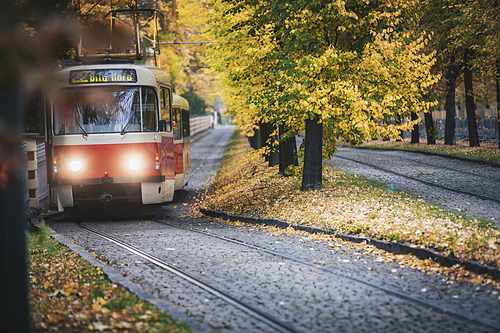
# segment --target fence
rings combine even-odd
[[[498,132],[498,117],[484,117],[477,124],[479,139],[482,142],[489,142],[498,143],[499,139]],[[457,141],[469,141],[469,134],[468,130],[467,119],[455,118],[455,136]],[[437,140],[441,140],[444,139],[445,127],[445,120],[434,120],[434,124],[437,126],[438,132]],[[422,120],[419,124],[419,133],[421,138],[426,138],[425,121]],[[404,137],[410,137],[411,135],[409,131],[404,133]]]
[[[193,136],[201,132],[206,129],[213,128],[216,123],[216,113],[212,113],[210,114],[198,116],[194,116],[190,117],[190,132],[191,136]]]

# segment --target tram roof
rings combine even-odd
[[[188,109],[189,109],[189,105],[188,101],[184,98],[176,94],[173,94],[172,108],[173,107],[182,107]]]
[[[56,74],[60,81],[61,85],[65,87],[72,86],[69,81],[69,76],[72,71],[106,70],[121,69],[134,69],[137,74],[137,82],[133,82],[134,85],[156,85],[157,83],[170,85],[170,77],[165,71],[158,67],[150,65],[125,63],[114,63],[109,64],[81,64],[62,68]],[[96,86],[100,83],[89,83],[87,84],[78,84],[78,86]],[[120,84],[132,84],[125,82],[120,82]]]

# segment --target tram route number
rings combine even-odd
[[[83,84],[106,83],[137,83],[137,75],[135,69],[94,69],[92,70],[78,70],[70,71],[69,80],[69,84]]]

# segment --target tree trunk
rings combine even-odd
[[[259,148],[267,147],[268,146],[268,142],[267,141],[269,137],[268,124],[269,123],[260,123],[259,138]],[[265,161],[268,162],[270,161],[269,155],[267,153],[265,156]]]
[[[498,132],[499,144],[498,148],[500,149],[500,60],[496,60],[496,88],[497,108],[497,126]]]
[[[270,150],[269,165],[270,167],[275,166],[280,164],[279,144],[274,143],[279,141],[279,133],[275,133],[277,134],[271,136],[271,135],[277,128],[275,124],[269,124],[269,137],[271,140],[269,147],[270,147],[271,151]]]
[[[432,145],[436,144],[436,132],[434,122],[433,123],[432,111],[430,112],[425,112],[424,115],[426,129],[427,139],[427,143],[428,145]]]
[[[399,142],[403,141],[404,133],[402,130],[399,130],[399,138],[396,138],[395,142]],[[395,124],[398,126],[402,124],[401,116],[397,115],[395,119]]]
[[[257,149],[261,148],[261,140],[260,127],[260,123],[258,128],[254,130],[254,134],[253,139],[252,141],[253,145],[252,147],[257,150]]]
[[[469,136],[470,147],[480,147],[477,128],[473,90],[473,85],[471,65],[470,63],[472,55],[472,50],[466,49],[464,53],[464,82],[466,98],[466,107]]]
[[[286,131],[284,125],[280,125],[279,128],[280,142],[279,146],[280,158],[280,163],[279,172],[285,175],[285,171],[290,165],[298,166],[297,153],[296,140],[295,136],[290,137],[283,141],[281,139]]]
[[[305,191],[310,190],[320,190],[322,187],[322,123],[319,123],[320,118],[317,114],[313,119],[307,119],[305,122],[305,145],[304,164],[302,182],[301,190]]]
[[[411,143],[414,144],[419,143],[419,138],[420,134],[419,133],[419,129],[418,124],[415,124],[412,131],[411,132]],[[411,120],[414,121],[418,119],[418,116],[415,112],[411,112]]]
[[[456,117],[456,105],[455,101],[456,91],[456,80],[458,73],[458,68],[455,64],[451,64],[447,69],[445,74],[446,84],[446,100],[445,107],[446,111],[445,130],[445,145],[455,145],[456,143],[455,135],[456,125],[455,121]],[[454,57],[450,60],[454,63]]]

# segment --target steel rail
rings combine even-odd
[[[389,287],[380,286],[364,280],[342,273],[325,268],[284,254],[266,249],[256,245],[241,241],[236,239],[218,235],[214,233],[180,226],[176,226],[153,220],[156,222],[171,227],[203,234],[212,237],[254,249],[255,250],[283,258],[289,260],[330,273],[365,285],[385,292],[417,304],[427,309],[438,310],[436,311],[442,314],[447,315],[479,325],[497,330],[499,327],[479,321],[475,318],[466,316],[449,310],[440,306],[418,298],[416,298]]]
[[[449,191],[460,194],[476,197],[483,200],[495,202],[500,204],[500,200],[488,197],[481,195],[468,192],[451,188],[446,186],[440,185],[427,181],[419,179],[418,178],[406,175],[387,169],[365,162],[350,158],[337,156],[333,156],[336,158],[348,160],[353,162],[362,164],[381,171],[389,173],[416,181],[426,185]],[[329,164],[333,162],[327,161],[325,163]]]
[[[158,266],[176,275],[221,299],[265,324],[279,332],[288,333],[298,333],[294,329],[256,309],[216,289],[196,278],[184,272],[170,264],[164,261],[118,239],[101,232],[92,229],[84,225],[80,222],[74,222],[78,227],[92,234],[102,238]]]

